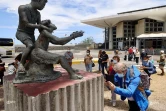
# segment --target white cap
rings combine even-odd
[[[164,53],[164,50],[159,51],[162,53]]]
[[[16,69],[13,65],[9,65],[8,68],[8,74],[10,75],[14,74],[14,73]]]

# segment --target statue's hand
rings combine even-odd
[[[41,28],[50,32],[51,30],[47,27],[43,25],[40,25],[40,29]]]
[[[83,35],[84,32],[82,31],[75,31],[77,32],[73,32],[70,36],[74,39],[78,37],[84,36]]]

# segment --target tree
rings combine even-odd
[[[93,37],[89,37],[85,38],[82,42],[84,44],[92,44],[94,41]]]

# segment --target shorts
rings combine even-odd
[[[26,41],[28,39],[34,43],[35,43],[35,38],[34,34],[29,34],[25,32],[21,31],[17,31],[16,34],[16,38],[22,42],[22,43],[26,45],[24,41]]]
[[[164,68],[165,64],[165,62],[159,62],[159,68],[162,69]]]
[[[163,69],[165,65],[161,64],[163,65],[159,64],[159,68],[162,69]]]

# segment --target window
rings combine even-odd
[[[162,41],[157,41],[157,45],[161,45],[162,43]]]
[[[157,23],[154,23],[154,27],[157,27]]]
[[[163,23],[159,22],[158,24],[159,28],[160,26],[163,27]]]
[[[163,29],[162,28],[158,28],[158,31],[163,31]]]
[[[150,19],[150,22],[154,22],[154,20]]]
[[[149,19],[146,19],[145,22],[149,22]]]
[[[0,46],[13,46],[13,39],[11,39],[1,38],[0,41]]]
[[[145,28],[147,29],[144,31],[149,32],[149,28]]]
[[[116,38],[113,38],[113,41],[116,41]]]
[[[113,42],[113,45],[117,45],[116,42]]]
[[[154,32],[157,32],[157,28],[154,28]]]
[[[159,22],[155,20],[151,19],[146,19],[145,22],[145,32],[147,33],[158,32],[162,32],[164,28],[164,22]]]
[[[150,27],[153,27],[153,23],[150,23]]]
[[[150,32],[153,32],[153,28],[150,28]]]
[[[146,23],[146,27],[149,27],[149,23]]]

